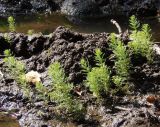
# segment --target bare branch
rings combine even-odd
[[[117,28],[120,35],[122,34],[122,30],[120,26],[115,20],[111,19],[111,23],[115,25]]]
[[[131,111],[133,109],[129,108],[126,108],[118,106],[114,107],[119,110],[127,111]]]

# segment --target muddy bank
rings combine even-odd
[[[160,66],[159,55],[157,54],[154,59],[154,63],[150,64],[146,63],[145,59],[139,59],[138,64],[134,64],[134,68],[132,68],[131,80],[129,85],[135,89],[126,95],[120,96],[111,96],[106,98],[100,103],[96,102],[90,93],[86,93],[86,89],[82,88],[83,95],[75,95],[82,101],[86,108],[85,116],[80,120],[68,118],[62,113],[59,117],[56,113],[55,104],[54,102],[46,102],[33,91],[30,92],[32,99],[27,98],[24,94],[23,90],[18,87],[18,85],[12,77],[9,71],[3,61],[3,54],[1,57],[0,66],[0,70],[3,75],[0,75],[0,109],[14,115],[18,120],[21,126],[36,127],[50,127],[55,126],[76,127],[79,125],[85,127],[96,127],[100,126],[105,127],[130,127],[135,126],[142,127],[146,126],[157,127],[160,125],[159,113],[160,115],[160,102],[159,98],[160,92],[160,71],[159,73]],[[79,61],[82,57],[87,58],[91,66],[95,65],[94,56],[95,48],[100,48],[105,55],[106,61],[105,61],[108,66],[112,67],[114,62],[109,59],[109,57],[112,52],[109,48],[108,44],[109,42],[109,34],[107,33],[83,34],[75,32],[63,27],[58,27],[54,32],[49,35],[34,35],[30,36],[18,33],[9,33],[9,42],[4,38],[4,34],[0,34],[0,51],[2,55],[3,51],[10,48],[16,58],[22,61],[26,64],[26,72],[33,70],[38,71],[41,75],[44,86],[51,86],[51,80],[47,73],[49,65],[55,61],[59,61],[63,67],[67,76],[69,77],[69,81],[74,83],[75,87],[80,83],[83,87],[82,81],[85,77],[82,72]],[[145,99],[150,95],[157,95],[157,98],[153,104],[149,104]],[[127,34],[123,34],[122,37],[123,42],[126,43],[129,41]]]
[[[1,0],[0,5],[0,9],[1,15],[8,15],[21,13],[26,14],[41,12],[50,13],[50,12],[59,11],[65,14],[73,16],[91,16],[93,17],[111,15],[127,15],[136,14],[142,16],[155,16],[159,10],[160,9],[160,5],[159,0],[143,0],[145,1],[139,0],[122,0],[80,0],[82,1],[76,0],[27,0]]]
[[[18,121],[16,120],[17,119],[7,113],[5,112],[0,111],[0,127],[20,127]]]

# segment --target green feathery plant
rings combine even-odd
[[[115,85],[117,86],[118,90],[121,90],[123,87],[124,82],[128,80],[129,76],[130,61],[129,54],[127,51],[126,46],[122,43],[123,42],[119,40],[121,39],[116,38],[114,34],[111,34],[111,37],[110,42],[111,40],[110,46],[113,51],[113,54],[115,58],[115,63],[114,67],[116,72],[116,75],[112,77],[112,79]]]
[[[152,48],[153,44],[151,38],[152,38],[151,31],[151,30],[148,24],[143,24],[141,28],[140,29],[140,24],[138,20],[137,20],[135,16],[131,16],[129,22],[130,20],[130,26],[132,30],[131,33],[130,37],[132,40],[129,44],[129,48],[130,48],[133,54],[138,55],[140,54],[148,59],[148,60],[150,63],[153,59],[153,52]]]
[[[20,61],[16,60],[14,56],[13,57],[10,50],[5,50],[4,53],[6,57],[5,56],[4,61],[9,69],[12,76],[14,76],[14,78],[17,82],[18,83],[22,85],[23,85],[24,81],[22,77],[25,77],[25,67],[24,63],[23,63]]]
[[[48,94],[48,89],[40,82],[38,83],[36,83],[35,87],[38,93],[38,96],[41,98],[47,103],[48,99],[47,92]]]
[[[58,108],[61,109],[66,109],[67,112],[78,115],[82,111],[83,107],[80,103],[79,101],[75,101],[71,95],[71,93],[70,95],[72,88],[73,90],[73,84],[67,82],[67,78],[65,76],[64,70],[62,69],[60,63],[58,62],[56,62],[52,64],[49,67],[49,68],[48,72],[51,77],[53,81],[52,91],[49,94],[51,101],[56,101],[58,105],[59,104]]]
[[[83,72],[86,73],[90,72],[91,68],[89,66],[88,60],[87,62],[83,57],[80,62],[82,69]]]
[[[8,18],[9,30],[11,32],[15,32],[15,19],[11,16],[9,17]]]
[[[29,91],[30,91],[26,83],[25,76],[25,67],[24,63],[23,63],[20,61],[16,60],[14,56],[13,57],[10,50],[6,50],[5,49],[4,54],[6,57],[5,56],[4,61],[10,72],[11,76],[13,76],[13,77],[18,84],[20,85],[23,90],[25,95],[28,96],[29,96]]]
[[[30,85],[27,84],[25,74],[25,64],[20,61],[16,60],[14,56],[13,57],[10,50],[5,50],[4,53],[6,57],[5,56],[4,61],[9,70],[11,75],[22,89],[23,89],[24,93],[27,97],[29,97],[30,91],[31,90]],[[38,95],[44,99],[45,101],[46,99],[45,94],[46,96],[47,91],[46,87],[44,87],[42,83],[38,83],[34,86],[36,86],[37,93],[38,92],[40,93],[36,95]]]
[[[140,27],[140,23],[137,19],[135,15],[132,15],[129,20],[130,24],[130,29],[131,27],[132,31],[138,31],[139,27]]]
[[[8,42],[10,44],[11,44],[11,40],[8,33],[4,33],[4,35],[3,36],[7,43]]]
[[[9,18],[8,16],[8,20],[9,30],[11,32],[15,32],[15,20],[11,15]],[[5,40],[9,43],[11,43],[11,41],[10,37],[8,33],[5,33],[4,36]]]
[[[101,98],[102,93],[108,94],[110,87],[110,73],[108,67],[106,66],[103,58],[103,54],[100,49],[96,49],[95,51],[95,55],[96,65],[98,67],[94,67],[90,69],[90,68],[87,63],[84,59],[80,60],[82,61],[80,62],[83,69],[87,71],[84,72],[87,72],[86,83],[87,87],[89,87],[90,91],[94,93],[93,94],[98,98]]]
[[[114,34],[111,34],[111,42],[110,47],[112,48],[114,56],[115,56],[115,66],[116,74],[127,79],[129,75],[130,61],[129,57],[129,53],[127,51],[126,47],[122,42],[120,39],[116,38]]]

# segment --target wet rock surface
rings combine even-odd
[[[61,9],[62,12],[69,15],[74,15],[83,16],[87,15],[91,16],[102,15],[100,16],[109,15],[128,15],[135,14],[143,16],[149,16],[154,15],[156,14],[159,7],[159,5],[158,1],[154,0],[147,0],[143,1],[139,0],[135,1],[129,0],[122,0],[124,1],[118,0],[113,0],[109,1],[105,0],[82,0],[81,2],[78,0],[71,0],[69,1],[65,1],[62,6]]]
[[[132,0],[80,0],[82,1],[76,0],[27,0],[1,0],[0,3],[0,9],[1,15],[5,15],[21,13],[29,13],[44,12],[49,13],[53,11],[60,11],[65,14],[75,16],[97,16],[116,15],[128,15],[135,14],[143,16],[155,16],[160,8],[160,5],[159,0]]]
[[[0,64],[0,70],[3,74],[0,78],[0,110],[6,111],[15,116],[18,120],[21,126],[36,127],[69,126],[99,127],[97,126],[108,127],[130,127],[134,126],[143,127],[149,126],[152,127],[156,127],[160,126],[160,102],[158,98],[153,104],[149,104],[146,100],[147,96],[152,95],[160,96],[160,88],[159,84],[160,68],[159,56],[157,54],[153,63],[154,64],[148,64],[144,61],[140,62],[140,64],[135,64],[131,77],[130,86],[134,86],[134,91],[125,96],[113,96],[106,98],[102,104],[96,102],[89,95],[84,92],[80,97],[85,104],[87,110],[83,121],[69,120],[60,119],[55,113],[55,104],[50,102],[47,103],[42,99],[34,94],[34,91],[31,91],[32,101],[24,95],[23,91],[18,85],[12,77],[4,64],[4,63],[1,57]],[[48,66],[55,61],[59,61],[63,67],[67,76],[69,77],[69,81],[74,83],[75,86],[80,83],[85,79],[85,75],[82,73],[79,61],[82,57],[87,58],[91,66],[95,65],[94,57],[94,53],[96,48],[100,48],[103,52],[105,56],[106,60],[106,64],[111,67],[113,66],[113,62],[109,60],[109,55],[112,53],[109,49],[109,34],[105,33],[84,34],[75,32],[63,27],[58,27],[54,32],[49,35],[34,35],[30,36],[22,34],[11,33],[8,35],[10,38],[10,43],[8,44],[1,33],[0,38],[1,44],[6,43],[6,46],[0,49],[0,52],[2,52],[6,49],[10,48],[13,53],[17,59],[22,60],[26,65],[26,71],[28,72],[32,70],[37,71],[41,74],[42,82],[45,86],[49,86],[51,83],[51,81],[47,74]],[[125,42],[129,41],[127,37],[122,39]]]

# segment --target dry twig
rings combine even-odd
[[[111,19],[111,23],[115,25],[117,28],[120,35],[122,34],[122,30],[120,26],[115,20]]]

